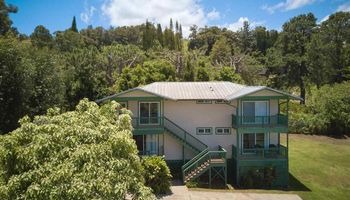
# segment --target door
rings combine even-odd
[[[268,102],[266,101],[259,101],[255,102],[255,117],[256,115],[255,123],[260,123],[258,124],[262,123],[266,124],[268,121]]]
[[[139,117],[140,117],[139,121],[141,125],[155,125],[159,124],[160,108],[160,103],[158,102],[140,102],[139,105]]]
[[[242,123],[245,124],[267,123],[268,121],[268,101],[243,101],[242,106]]]
[[[256,153],[260,150],[258,149],[263,149],[265,146],[265,134],[263,133],[244,133],[242,139],[242,149],[244,154],[251,153]]]

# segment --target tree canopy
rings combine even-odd
[[[233,31],[224,27],[210,26],[200,27],[196,25],[191,26],[188,38],[184,38],[181,22],[170,19],[167,27],[147,21],[139,25],[104,28],[91,26],[78,30],[78,24],[74,17],[71,25],[65,30],[50,31],[42,25],[38,25],[29,36],[18,33],[11,23],[9,12],[15,13],[17,8],[0,0],[0,9],[6,10],[0,17],[0,101],[1,105],[0,110],[0,133],[5,134],[19,126],[18,121],[24,115],[32,116],[45,113],[46,108],[57,106],[66,111],[72,110],[83,97],[95,100],[135,87],[157,81],[229,81],[249,85],[265,85],[301,96],[306,104],[312,96],[312,87],[320,88],[324,85],[332,85],[350,80],[350,35],[350,12],[337,12],[330,15],[328,19],[318,24],[315,16],[311,13],[297,15],[284,23],[281,32],[261,26],[255,27],[247,21],[239,31]]]
[[[130,113],[115,102],[111,102],[100,107],[84,98],[76,107],[74,111],[62,113],[57,108],[49,109],[46,115],[35,116],[33,120],[26,116],[20,120],[21,126],[8,135],[1,136],[0,145],[0,199],[125,199],[127,194],[137,199],[155,199],[150,189],[144,185],[143,170],[136,146],[132,136],[132,130]]]

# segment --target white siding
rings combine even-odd
[[[164,116],[171,120],[182,128],[207,145],[212,149],[216,149],[219,144],[227,150],[227,158],[231,158],[232,149],[231,146],[236,144],[236,130],[231,128],[231,135],[215,135],[215,127],[231,127],[232,114],[236,113],[237,102],[235,100],[231,105],[223,104],[215,104],[215,101],[212,101],[212,104],[197,104],[196,101],[177,101],[165,100],[160,103],[164,103]],[[181,143],[168,134],[164,134],[164,152],[166,160],[182,160],[182,147]],[[196,127],[211,127],[213,133],[210,135],[196,135]],[[270,112],[272,116],[278,113],[278,100],[270,99]],[[138,101],[128,101],[128,109],[131,110],[135,117],[137,117]],[[278,144],[278,133],[270,133],[270,144]],[[191,159],[195,154],[190,150],[185,147],[185,159]],[[137,91],[134,95],[138,94],[141,91]]]
[[[276,99],[271,99],[270,102],[270,115],[277,115],[278,113],[278,100]]]
[[[212,149],[216,149],[218,145],[222,146],[228,151],[227,156],[229,159],[231,156],[231,145],[236,143],[236,133],[234,129],[231,129],[231,135],[215,135],[215,127],[231,127],[231,115],[236,112],[235,106],[237,102],[234,102],[231,106],[224,104],[214,104],[214,100],[212,104],[197,104],[196,101],[165,101],[164,106],[164,115],[175,123],[200,140],[207,145]],[[214,132],[210,135],[196,135],[196,127],[211,127]],[[177,147],[174,144],[171,148],[171,151],[169,155],[165,154],[167,159],[174,158],[175,154],[171,152],[176,150],[176,151],[181,152],[180,156],[175,159],[182,159],[182,149],[181,145]],[[169,148],[166,146],[170,143],[165,142],[165,148]],[[179,156],[178,154],[175,155]]]
[[[165,134],[164,137],[164,151],[165,159],[168,160],[181,160],[182,158],[182,147],[181,143],[174,138],[168,134]]]
[[[270,132],[269,135],[270,133],[270,144],[278,145],[278,133],[274,133]]]

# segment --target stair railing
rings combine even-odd
[[[218,146],[218,150],[214,151],[208,151],[207,149],[203,151],[192,159],[182,167],[183,177],[183,181],[186,182],[186,176],[187,176],[192,172],[197,169],[200,166],[206,162],[207,162],[210,167],[212,159],[222,159],[224,163],[225,166],[227,162],[226,155],[227,151],[223,148],[220,146]]]
[[[167,118],[165,116],[163,122],[165,128],[167,129],[178,137],[184,141],[188,144],[192,146],[199,151],[202,151],[206,149],[207,147],[208,146],[201,141],[190,134],[182,128]]]
[[[205,149],[194,157],[189,161],[185,163],[182,167],[182,170],[186,169],[188,166],[195,162],[201,157],[209,151],[207,147],[206,149]]]

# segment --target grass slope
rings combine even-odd
[[[350,199],[350,139],[335,139],[324,136],[290,135],[290,153],[289,151],[290,158],[290,172],[295,179],[292,178],[290,183],[292,192],[293,190],[305,200],[310,199],[320,199],[318,200],[327,199],[333,199],[346,200]],[[311,191],[297,191],[300,190],[304,190],[308,189]]]
[[[190,190],[202,190],[206,191],[210,190],[214,191],[237,192],[271,193],[297,194],[304,200],[350,200],[350,139],[336,139],[324,136],[314,136],[308,135],[290,134],[289,141],[289,156],[290,186],[287,191],[275,190],[264,190],[242,189],[216,190],[195,188]]]

